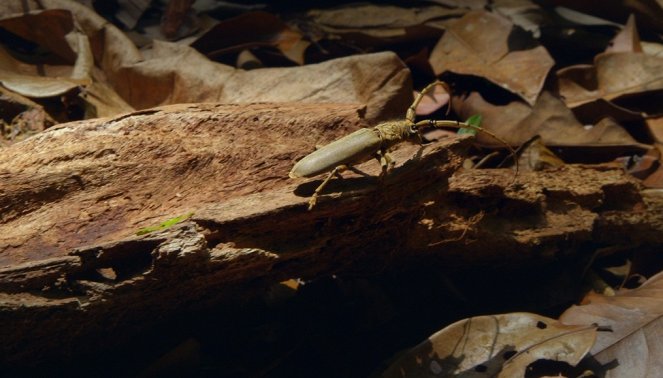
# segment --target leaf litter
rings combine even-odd
[[[663,57],[661,4],[646,1],[610,2],[599,8],[588,7],[589,2],[557,2],[555,7],[542,7],[530,1],[432,1],[419,7],[370,4],[340,6],[281,13],[272,8],[222,4],[237,11],[219,17],[211,7],[184,7],[165,33],[179,42],[161,42],[146,34],[140,50],[126,34],[141,35],[142,23],[151,12],[145,1],[132,11],[122,4],[116,14],[121,23],[114,25],[90,8],[69,0],[16,1],[0,4],[0,26],[6,34],[0,47],[0,71],[3,145],[11,144],[60,122],[115,115],[165,104],[213,101],[231,103],[266,102],[358,103],[367,106],[366,118],[373,122],[402,115],[414,92],[438,76],[449,82],[453,92],[435,91],[417,110],[418,116],[439,116],[451,101],[453,118],[462,119],[481,114],[483,127],[521,148],[519,165],[535,171],[565,165],[564,148],[582,151],[576,162],[619,161],[648,188],[663,188],[663,170],[660,162],[663,138]],[[578,366],[611,376],[645,376],[659,370],[663,347],[659,343],[662,289],[660,273],[635,290],[620,289],[614,297],[589,293],[582,305],[569,308],[558,321],[532,314],[518,313],[468,318],[448,326],[402,356],[384,375],[401,377],[403,372],[413,372],[414,376],[456,375],[471,376],[514,376],[524,374],[536,361],[555,360]],[[180,39],[194,31],[182,21],[192,13],[212,19],[193,39]],[[240,68],[240,54],[251,62],[252,71]],[[492,141],[478,134],[478,143],[491,147]]]
[[[590,351],[591,357],[585,363],[586,367],[605,377],[649,377],[658,375],[663,365],[663,361],[660,357],[663,352],[663,340],[661,336],[663,329],[663,273],[659,273],[648,280],[641,286],[633,290],[621,289],[613,296],[591,293],[586,296],[582,304],[570,308],[561,315],[560,319],[562,323],[571,325],[596,324],[610,331],[598,332],[596,342]]]
[[[383,373],[381,377],[448,377],[452,376],[473,377],[509,377],[524,376],[528,365],[538,359],[548,359],[567,362],[572,365],[577,364],[590,349],[596,337],[596,327],[591,325],[570,326],[542,316],[528,313],[512,313],[508,314],[475,317],[459,321],[430,336],[426,341],[406,352]]]

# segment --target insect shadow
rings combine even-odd
[[[355,167],[349,167],[334,180],[330,181],[319,194],[323,195],[327,194],[357,191],[361,192],[377,188],[386,181],[391,181],[398,177],[399,173],[409,169],[411,164],[422,159],[423,153],[428,146],[437,141],[437,139],[428,140],[424,139],[423,144],[419,145],[415,153],[400,164],[390,170],[389,174],[380,178],[380,175],[372,175],[361,170]],[[320,179],[303,183],[297,186],[293,193],[299,197],[310,197],[325,179]],[[349,171],[355,173],[355,176],[348,176]]]
[[[379,180],[377,176],[372,176],[351,167],[351,170],[361,174],[359,177],[355,176],[349,177],[345,176],[339,179],[330,181],[321,191],[319,195],[329,194],[337,192],[354,191],[360,191],[377,187]],[[320,185],[324,179],[320,179],[300,184],[294,191],[294,194],[300,197],[310,197]]]

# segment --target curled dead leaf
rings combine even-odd
[[[484,9],[488,4],[488,0],[432,0],[433,2],[445,5],[445,6],[454,7],[473,9]]]
[[[648,279],[641,287],[632,290],[622,289],[612,296],[590,293],[579,306],[573,306],[563,313],[560,319],[561,323],[574,325],[595,324],[610,329],[610,332],[599,332],[595,344],[591,349],[591,358],[586,361],[587,366],[606,377],[649,377],[658,376],[663,366],[663,348],[661,348],[660,336],[663,331],[663,272]]]
[[[14,1],[3,2],[0,6],[0,10],[15,13],[20,8],[19,14],[0,20],[0,26],[22,38],[27,39],[45,48],[61,58],[59,65],[33,65],[16,59],[3,49],[0,49],[0,82],[7,88],[19,94],[33,98],[45,98],[67,95],[61,99],[65,107],[78,92],[83,92],[78,101],[83,100],[86,104],[88,116],[107,116],[133,110],[111,87],[106,80],[117,76],[117,70],[124,62],[133,60],[136,49],[118,30],[91,10],[73,1],[63,0],[47,0],[39,3]],[[34,28],[33,21],[37,17],[46,28]],[[104,71],[103,75],[95,66],[95,58]],[[62,65],[63,60],[73,64]]]
[[[642,46],[643,52],[649,55],[661,57],[663,57],[663,44],[659,43],[651,42],[640,41],[640,45]]]
[[[122,22],[127,29],[133,29],[136,25],[143,14],[148,8],[150,5],[151,1],[147,0],[133,0],[129,1],[125,0],[119,0],[117,5],[117,9],[115,13],[115,17],[121,22]]]
[[[317,9],[309,11],[307,15],[321,28],[325,31],[333,34],[354,32],[361,33],[380,38],[403,36],[406,32],[405,28],[424,24],[437,20],[460,16],[467,11],[459,8],[452,9],[439,6],[409,7],[408,8],[388,5],[366,4],[352,4],[329,9]]]
[[[90,84],[90,78],[77,78],[74,76],[85,68],[80,70],[74,67],[71,77],[54,77],[30,75],[22,74],[6,70],[0,70],[0,82],[7,88],[19,94],[33,98],[44,98],[62,95],[73,89]]]
[[[504,365],[497,378],[525,377],[528,370],[529,366],[537,361],[543,360],[548,361],[560,361],[565,362],[572,366],[576,366],[585,356],[596,340],[596,326],[589,325],[587,327],[561,332],[559,334],[535,344],[520,352],[504,363]]]
[[[74,49],[66,36],[75,31],[73,15],[68,11],[63,9],[48,9],[41,11],[34,11],[27,13],[20,12],[16,14],[0,12],[1,17],[0,22],[0,27],[13,34],[44,47],[51,53],[55,54],[69,63],[73,63],[77,56]],[[39,25],[38,29],[35,25]]]
[[[225,54],[237,52],[253,47],[266,46],[272,46],[277,48],[289,59],[298,64],[304,64],[304,52],[310,43],[304,40],[300,33],[287,25],[276,16],[262,11],[246,13],[219,23],[191,44],[192,47],[209,57],[215,59]]]
[[[172,39],[176,37],[191,10],[194,0],[170,0],[167,4],[163,14],[161,25],[161,30],[164,36],[169,39]]]
[[[507,314],[473,317],[459,321],[430,336],[426,341],[411,349],[399,358],[383,373],[381,377],[444,377],[461,376],[484,377],[509,377],[524,376],[526,367],[535,359],[543,358],[567,362],[573,365],[581,360],[594,343],[596,335],[595,326],[569,326],[552,319],[529,313],[511,313]]]
[[[455,110],[463,119],[473,114],[481,114],[483,118],[483,127],[501,137],[514,146],[522,144],[538,133],[548,146],[566,147],[571,146],[624,146],[637,151],[646,151],[650,146],[639,143],[625,130],[615,122],[607,118],[590,127],[586,127],[580,123],[562,101],[549,92],[543,91],[533,108],[520,101],[514,101],[505,105],[495,105],[485,100],[478,92],[474,92],[465,98],[454,98],[453,105]],[[497,145],[494,141],[487,137],[479,134],[478,139],[482,144]]]
[[[567,105],[571,108],[600,99],[609,101],[625,95],[663,89],[663,58],[640,53],[607,52],[596,56],[593,66],[587,65],[578,65],[565,68],[558,71],[557,76],[559,83],[559,92]]]
[[[21,16],[9,18],[0,21],[0,26],[22,37],[44,46],[61,57],[70,59],[75,62],[69,70],[65,68],[64,72],[69,71],[67,77],[61,75],[62,70],[57,67],[47,72],[52,72],[50,76],[43,76],[44,68],[40,65],[30,65],[15,59],[5,49],[0,49],[0,82],[7,88],[15,92],[28,97],[37,98],[51,97],[63,94],[79,86],[88,84],[91,79],[90,75],[94,62],[89,42],[87,36],[74,27],[74,21],[70,12],[58,10],[47,10],[42,12],[25,14]],[[35,22],[35,18],[47,25],[53,26],[37,34],[29,24]]]
[[[628,119],[630,113],[638,116],[659,114],[663,113],[659,106],[663,91],[663,77],[660,72],[663,67],[663,58],[644,52],[635,23],[635,18],[631,15],[623,29],[613,40],[605,52],[595,57],[594,65],[578,65],[567,67],[557,72],[559,92],[569,106],[573,108],[587,107],[591,108],[597,103],[603,107],[607,104],[611,109],[607,109],[611,113],[621,113]]]
[[[647,28],[659,33],[663,32],[663,7],[659,1],[643,0],[615,1],[615,0],[598,2],[590,1],[564,0],[557,0],[554,4],[561,6],[617,22],[622,23],[628,14],[635,13],[640,23]]]
[[[532,33],[533,36],[538,39],[541,34],[540,28],[542,23],[543,23],[542,16],[543,9],[530,0],[495,0],[491,2],[491,7],[494,11],[510,20],[515,25],[519,26],[526,31]]]
[[[658,143],[663,143],[663,117],[659,117],[655,118],[651,118],[646,120],[648,130],[653,139]]]
[[[106,76],[114,88],[117,81],[127,80],[122,71],[124,65],[139,62],[142,58],[141,54],[128,37],[116,27],[100,16],[92,9],[72,0],[8,0],[0,2],[0,14],[15,15],[21,15],[27,12],[57,9],[67,11],[72,15],[81,32],[88,37],[96,64]]]
[[[519,167],[521,171],[539,171],[547,168],[551,168],[563,166],[564,162],[546,147],[542,139],[539,135],[537,135],[528,141],[517,151]]]
[[[412,100],[411,84],[409,71],[395,53],[387,52],[352,56],[299,67],[269,68],[245,71],[211,61],[188,46],[155,41],[150,58],[138,64],[125,68],[125,72],[130,79],[119,83],[118,93],[130,104],[139,109],[174,103],[205,102],[245,103],[257,102],[358,103],[367,105],[366,117],[372,121],[397,117],[402,118],[404,111]],[[177,80],[163,80],[170,77],[177,77]]]
[[[106,81],[101,83],[116,91],[118,95],[109,97],[110,101],[104,104],[89,104],[99,108],[96,114],[107,114],[105,109],[126,108],[117,98],[138,109],[172,103],[221,101],[234,103],[262,101],[273,102],[295,101],[337,103],[367,103],[367,118],[373,120],[402,116],[403,111],[411,101],[411,87],[409,73],[398,57],[392,53],[385,53],[355,56],[300,68],[255,70],[248,72],[212,62],[188,47],[155,42],[153,49],[141,54],[124,34],[90,9],[72,0],[44,0],[39,3],[32,1],[27,2],[29,9],[58,8],[68,10],[80,27],[81,33],[87,36],[96,65],[100,68]],[[82,83],[70,81],[72,71],[70,66],[68,70],[58,71],[58,80],[49,84],[51,94],[74,88]],[[12,0],[0,4],[0,10],[5,14],[22,13],[24,3],[19,0]],[[286,35],[279,43],[297,49],[298,44],[287,45],[295,40]],[[101,96],[90,95],[86,98],[99,100]],[[43,92],[45,83],[37,83]],[[7,75],[7,80],[16,79],[11,75]],[[91,94],[97,89],[91,89],[85,93]]]
[[[467,10],[458,8],[452,9],[436,5],[413,7],[405,7],[377,4],[350,4],[324,9],[314,9],[308,12],[303,29],[314,30],[317,34],[316,40],[321,49],[310,49],[308,57],[313,61],[326,60],[334,56],[343,56],[360,52],[388,50],[395,51],[403,58],[413,55],[412,46],[419,46],[426,49],[425,61],[428,61],[428,47],[432,41],[439,39],[448,23],[467,12]]]
[[[627,168],[627,172],[638,179],[645,180],[656,172],[660,167],[661,152],[658,143],[654,147],[641,156],[637,155],[622,158],[617,160],[622,160]],[[645,186],[652,187],[648,185],[645,182]]]
[[[626,24],[622,30],[614,38],[605,52],[644,52],[640,42],[640,38],[637,29],[634,15],[630,15]]]
[[[0,115],[0,145],[7,144],[21,140],[38,132],[42,131],[56,123],[46,112],[42,106],[25,97],[5,89],[0,86],[0,107],[3,111]]]
[[[633,173],[634,175],[639,173],[647,175],[643,179],[643,185],[648,188],[660,189],[663,188],[663,165],[661,162],[661,156],[663,156],[663,143],[657,141],[652,149],[648,153],[641,157],[639,157],[639,160],[631,170],[638,170]],[[660,123],[660,119],[656,120]],[[650,126],[651,123],[647,122]]]
[[[539,45],[524,33],[514,33],[513,25],[505,18],[498,15],[482,11],[472,11],[453,23],[432,51],[430,58],[431,65],[437,75],[447,71],[462,74],[480,76],[519,96],[531,105],[535,103],[546,77],[554,62],[544,47]]]

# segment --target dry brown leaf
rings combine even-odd
[[[335,34],[354,32],[366,34],[374,37],[383,38],[402,36],[406,34],[406,28],[425,24],[437,20],[460,16],[467,11],[458,8],[452,9],[439,6],[411,7],[406,8],[388,5],[364,4],[352,4],[329,9],[317,9],[307,12],[307,16],[311,18],[317,25],[327,32]],[[431,23],[431,26],[437,26],[437,23]]]
[[[616,23],[593,15],[594,12],[590,12],[584,13],[565,7],[559,6],[554,8],[555,13],[566,20],[571,22],[575,24],[586,26],[610,26],[621,27],[621,24]]]
[[[593,124],[598,122],[602,119],[607,117],[611,118],[620,123],[638,122],[642,120],[642,115],[640,112],[622,107],[613,102],[600,99],[599,100],[581,105],[573,109],[573,112],[578,119],[584,123],[589,124]]]
[[[51,49],[56,48],[60,49],[54,52],[63,57],[68,57],[69,53],[74,53],[73,66],[65,66],[33,65],[18,61],[0,47],[0,82],[7,88],[21,95],[33,98],[43,98],[59,96],[76,91],[83,91],[81,98],[88,103],[87,117],[109,116],[134,110],[127,104],[107,85],[98,79],[102,75],[94,75],[97,80],[93,80],[94,59],[88,36],[82,33],[69,10],[45,10],[5,19],[0,22],[4,26],[9,25],[8,29],[20,36]],[[34,32],[29,24],[37,17],[47,25],[56,25],[41,32]]]
[[[605,52],[643,52],[643,49],[640,43],[640,38],[637,29],[634,15],[631,15],[621,32],[617,34]]]
[[[617,160],[622,162],[627,168],[627,172],[631,175],[639,179],[643,180],[654,173],[658,169],[660,168],[660,163],[661,153],[655,144],[655,146],[641,156],[633,156],[623,157]]]
[[[659,273],[648,280],[639,288],[632,290],[621,289],[613,297],[590,293],[584,300],[584,304],[571,307],[560,316],[561,323],[574,325],[595,324],[604,327],[609,327],[612,331],[598,333],[596,342],[591,351],[592,358],[601,365],[598,370],[594,365],[594,371],[605,374],[604,377],[658,377],[663,367],[663,309],[663,273]]]
[[[663,117],[658,117],[654,118],[646,119],[646,123],[651,136],[658,143],[663,143]]]
[[[571,366],[575,366],[580,362],[590,349],[596,340],[596,328],[592,326],[565,332],[547,339],[520,352],[504,363],[504,365],[497,378],[525,377],[529,366],[533,363],[540,360],[565,362]]]
[[[643,181],[643,185],[648,188],[659,189],[663,188],[663,164],[661,164],[661,156],[663,156],[663,143],[659,141],[656,142],[653,149],[646,155],[640,158],[642,161],[647,162],[647,158],[650,157],[654,158],[655,160],[652,164],[655,170],[648,175]],[[641,164],[636,164],[636,168],[642,165],[640,161]],[[660,123],[660,117],[657,121]],[[648,123],[652,120],[648,120]]]
[[[660,0],[632,0],[626,1],[618,0],[596,1],[560,0],[556,0],[555,5],[567,7],[582,12],[620,23],[623,23],[628,14],[635,13],[640,24],[646,28],[659,33],[663,32],[663,7]]]
[[[151,56],[140,63],[124,69],[128,79],[119,84],[118,92],[132,106],[142,109],[165,104],[199,102],[249,103],[254,102],[295,102],[354,103],[367,104],[367,119],[374,120],[396,117],[402,118],[405,110],[411,102],[412,96],[409,71],[395,54],[390,52],[352,56],[299,67],[254,69],[248,72],[213,62],[189,47],[165,42],[155,42]]]
[[[120,114],[134,111],[133,107],[128,104],[113,90],[107,85],[101,82],[94,82],[91,84],[84,87],[80,96],[89,106],[85,118],[108,117],[114,116]]]
[[[109,84],[124,79],[122,75],[122,69],[125,64],[132,64],[140,61],[142,57],[134,45],[123,32],[89,8],[72,0],[5,0],[0,3],[0,14],[11,15],[22,15],[27,11],[41,11],[51,9],[59,9],[69,11],[73,16],[82,33],[88,36],[96,65],[100,68],[108,78]]]
[[[245,71],[212,62],[189,47],[156,42],[153,49],[143,56],[125,35],[91,10],[71,0],[40,0],[45,8],[59,8],[69,10],[83,31],[89,38],[96,64],[103,72],[109,85],[132,107],[140,109],[165,104],[187,102],[221,101],[234,103],[264,101],[273,102],[296,101],[336,103],[364,103],[368,105],[367,117],[372,120],[400,117],[411,100],[410,73],[394,53],[385,53],[353,57],[302,67]],[[0,3],[0,14],[22,13],[22,0],[13,0]],[[39,4],[33,0],[26,0],[30,9],[39,9]]]
[[[483,77],[517,95],[532,105],[535,103],[547,75],[554,62],[544,47],[540,46],[523,50],[515,50],[510,44],[517,42],[530,45],[534,42],[521,33],[516,37],[512,34],[513,26],[508,20],[498,15],[482,11],[472,11],[452,24],[433,50],[430,57],[431,64],[436,74],[440,74],[446,71]]]
[[[452,7],[460,8],[477,9],[484,9],[488,4],[488,0],[430,0],[433,2],[447,6]]]
[[[218,19],[214,18],[207,14],[195,14],[192,10],[186,17],[183,23],[177,31],[176,35],[171,38],[166,38],[161,29],[161,25],[152,20],[146,20],[145,25],[141,25],[135,29],[125,32],[126,36],[140,49],[149,48],[154,40],[162,40],[167,39],[171,41],[186,45],[189,45],[220,22]]]
[[[481,114],[483,118],[482,127],[496,134],[514,146],[522,144],[537,134],[550,146],[628,146],[644,151],[650,147],[643,145],[634,140],[625,130],[613,121],[606,118],[592,127],[587,128],[577,121],[572,112],[565,106],[563,102],[548,92],[544,90],[533,108],[519,101],[515,101],[505,105],[497,105],[489,103],[477,92],[473,92],[466,98],[454,98],[453,105],[456,112],[464,119],[474,114]],[[479,132],[478,138],[480,142],[491,145],[500,144]]]
[[[186,20],[191,12],[191,10],[194,0],[169,0],[163,13],[161,24],[161,30],[164,36],[169,39],[173,39],[179,35]]]
[[[310,43],[304,40],[301,34],[288,26],[276,16],[266,12],[259,11],[247,13],[219,23],[192,43],[192,47],[209,57],[213,59],[229,53],[236,52],[253,47],[264,46],[272,46],[278,48],[284,55],[297,64],[304,65],[304,52]]]
[[[526,31],[530,32],[535,38],[539,38],[541,34],[540,28],[543,20],[542,11],[541,7],[535,4],[530,0],[493,0],[490,7],[497,13],[507,18],[515,25],[519,26]]]
[[[7,88],[15,92],[31,98],[40,98],[51,97],[61,95],[86,83],[66,78],[54,77],[43,77],[17,74],[9,71],[0,70],[0,82]]]
[[[646,115],[663,113],[657,101],[654,106],[647,104],[647,100],[637,96],[634,100],[625,95],[632,95],[644,92],[659,91],[663,90],[663,58],[655,55],[644,53],[635,22],[635,18],[631,16],[623,29],[613,40],[605,52],[596,56],[594,60],[594,65],[577,65],[564,68],[557,72],[560,94],[568,106],[574,108],[597,101],[603,100],[616,108],[621,108]],[[647,93],[653,98],[657,93]]]
[[[663,57],[663,44],[660,43],[650,42],[641,41],[640,44],[642,46],[643,52],[649,55],[661,57]]]
[[[92,53],[86,36],[80,33],[72,33],[74,46],[78,52],[75,64],[71,67],[69,77],[51,76],[41,76],[37,74],[42,70],[42,66],[32,66],[28,68],[26,64],[22,64],[15,61],[11,58],[7,52],[0,48],[0,66],[4,68],[0,70],[0,82],[7,88],[15,92],[28,97],[37,98],[51,97],[63,94],[77,87],[86,85],[91,82],[90,74],[92,69],[93,63]],[[34,72],[34,74],[26,74],[22,73],[27,70]],[[53,67],[53,70],[57,73],[59,67]],[[13,69],[7,69],[3,67],[13,67]]]
[[[120,21],[129,29],[133,29],[140,18],[150,5],[151,1],[149,0],[117,0],[118,6],[115,16]]]
[[[518,162],[521,171],[538,171],[550,168],[559,167],[564,165],[564,162],[546,147],[541,137],[537,135],[525,144],[518,154]]]
[[[614,53],[608,52],[597,55],[593,66],[587,65],[581,65],[573,66],[562,69],[557,72],[560,94],[568,106],[573,108],[596,100],[603,99],[609,101],[624,95],[663,89],[663,58],[640,53]]]
[[[29,136],[46,129],[56,123],[46,112],[42,106],[18,94],[12,92],[0,86],[0,109],[3,109],[0,113],[0,145],[22,140]]]
[[[663,169],[659,165],[659,169],[658,169],[650,175],[644,180],[643,181],[643,185],[648,188],[655,189],[663,189]]]
[[[436,76],[428,60],[429,52],[427,48],[423,48],[418,52],[413,55],[408,56],[404,61],[412,73],[413,79],[417,79],[415,82],[415,87],[420,87],[422,88],[436,80]]]
[[[472,317],[452,324],[429,337],[426,341],[411,349],[398,359],[383,373],[382,377],[449,377],[453,376],[472,377],[509,377],[524,376],[526,367],[534,360],[541,358],[567,362],[573,364],[581,359],[592,346],[596,336],[595,326],[568,326],[549,318],[529,313],[512,313],[510,314]]]
[[[513,22],[522,26],[528,30],[532,30],[533,35],[543,43],[554,58],[557,67],[563,67],[589,61],[597,54],[604,51],[610,41],[622,27],[622,25],[568,9],[563,7],[536,7],[539,9],[526,9],[524,14],[513,17]],[[522,23],[528,21],[535,25],[530,26]]]
[[[242,50],[237,57],[236,63],[236,67],[241,69],[248,70],[259,68],[263,68],[264,66],[262,62],[252,53],[248,50]]]
[[[42,46],[65,60],[64,62],[73,63],[77,55],[65,38],[70,33],[74,30],[74,22],[71,13],[65,10],[57,9],[49,9],[51,10],[39,11],[11,16],[9,14],[0,12],[2,18],[0,21],[0,27],[11,33]],[[39,24],[39,28],[34,26]]]
[[[5,86],[17,92],[30,97],[52,97],[90,86],[82,97],[89,101],[94,110],[88,114],[107,115],[133,110],[108,86],[105,81],[123,80],[122,65],[142,59],[135,47],[124,34],[90,9],[71,0],[15,1],[0,2],[0,14],[17,14],[12,18],[2,22],[12,22],[12,29],[20,35],[41,44],[50,49],[58,47],[58,55],[66,56],[69,51],[73,52],[72,66],[32,65],[17,61],[3,50],[0,50],[0,79]],[[50,33],[29,31],[35,27],[29,24],[31,18],[23,14],[23,5],[27,6],[28,16],[41,16],[45,22],[57,25],[71,25],[71,29],[51,27]],[[102,69],[103,73],[94,67],[95,63]]]
[[[449,22],[467,12],[464,8],[451,9],[435,5],[407,8],[388,5],[368,4],[350,4],[327,9],[315,9],[308,12],[308,22],[303,29],[314,30],[318,33],[317,39],[322,49],[309,49],[307,57],[312,61],[326,60],[334,56],[344,56],[361,52],[369,52],[389,50],[394,51],[407,60],[416,51],[426,50],[425,61],[428,66],[428,47],[431,41],[439,39]]]

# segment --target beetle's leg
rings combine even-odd
[[[347,167],[344,165],[340,165],[342,166],[338,166],[332,170],[321,184],[317,187],[309,201],[309,205],[308,210],[312,210],[317,202],[317,198],[319,194],[329,182],[333,176],[338,175],[340,178],[340,172],[344,171]]]
[[[386,151],[382,150],[379,150],[376,154],[376,158],[380,163],[382,170],[380,175],[380,179],[389,171],[392,169],[395,163],[393,159],[390,154]]]
[[[448,93],[451,93],[450,89],[448,84],[444,82],[438,80],[430,84],[423,89],[417,96],[406,112],[406,120],[412,124],[415,124],[416,109],[422,100],[424,96],[436,86],[439,85],[445,88]]]

